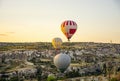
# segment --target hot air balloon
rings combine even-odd
[[[70,41],[70,38],[73,36],[77,29],[77,25],[76,22],[75,22],[71,20],[68,20],[64,21],[61,25],[61,30],[66,37],[67,37],[68,41]]]
[[[62,39],[60,38],[53,38],[52,43],[53,47],[56,49],[60,49],[62,44]]]
[[[54,62],[55,66],[59,69],[61,73],[65,73],[63,72],[67,69],[71,62],[71,60],[70,56],[66,55],[68,54],[61,53],[59,54],[57,54],[54,58]]]

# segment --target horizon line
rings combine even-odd
[[[112,44],[120,44],[120,43],[116,42],[111,42],[113,43],[109,42],[102,42],[90,41],[84,41],[86,42],[81,41],[77,42],[79,41],[75,42],[76,41],[72,42],[71,41],[69,42],[70,41],[66,41],[62,43],[104,43],[109,44],[107,43]],[[44,41],[38,41],[40,42],[35,41],[27,42],[29,41],[17,42],[13,42],[7,41],[9,42],[5,41],[7,42],[3,41],[1,41],[0,43],[53,43],[51,42],[46,42],[48,41],[42,42]]]

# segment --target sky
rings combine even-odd
[[[0,0],[0,42],[51,42],[53,38],[58,37],[59,37],[64,41],[62,42],[67,42],[67,38],[65,36],[61,31],[61,23],[66,20],[72,20],[76,22],[78,26],[76,32],[71,39],[71,42],[97,42],[110,43],[111,40],[114,43],[120,43],[120,0]]]

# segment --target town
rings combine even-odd
[[[54,75],[56,80],[59,81],[59,80],[62,81],[111,81],[116,78],[119,80],[120,80],[120,70],[120,44],[108,43],[104,43],[84,42],[72,42],[66,43],[68,42],[63,43],[61,49],[57,50],[55,50],[50,42],[45,42],[25,43],[9,43],[1,42],[0,45],[0,81],[47,81],[48,76],[51,74],[53,74]],[[55,55],[59,54],[60,53],[64,53],[70,56],[71,58],[71,63],[70,65],[64,73],[62,75],[60,72],[55,66],[53,62],[53,59]]]

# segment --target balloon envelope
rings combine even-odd
[[[52,43],[53,47],[56,49],[60,49],[62,44],[62,39],[60,38],[53,38]]]
[[[71,20],[68,20],[64,21],[61,25],[61,30],[68,40],[71,40],[69,39],[73,36],[77,29],[77,25],[76,22],[75,22]]]
[[[62,54],[57,54],[54,58],[54,63],[55,65],[62,73],[67,69],[71,62],[71,60],[70,56],[66,55],[68,54],[64,54],[60,53]]]

